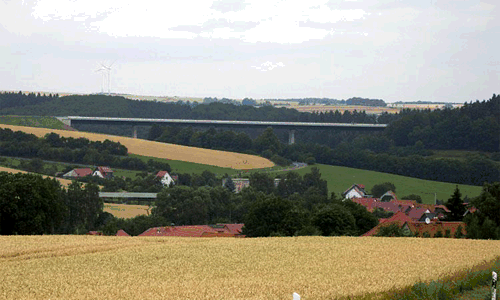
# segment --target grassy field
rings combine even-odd
[[[491,260],[500,254],[500,241],[402,238],[317,237],[260,238],[248,239],[224,238],[126,237],[71,236],[1,236],[0,241],[0,273],[3,279],[0,283],[1,298],[10,299],[273,299],[291,299],[294,291],[304,299],[333,299],[344,296],[379,292],[412,285],[416,282],[437,279],[462,269],[467,269],[486,260]]]
[[[116,217],[121,218],[131,218],[135,217],[139,215],[148,215],[150,207],[145,205],[136,205],[122,204],[108,203],[104,203],[104,212],[106,212],[110,213]]]
[[[437,199],[446,201],[452,195],[457,184],[433,181],[426,180],[379,172],[356,169],[344,167],[324,165],[319,164],[311,166],[296,171],[302,175],[310,172],[311,167],[316,167],[319,169],[323,179],[327,180],[329,192],[341,193],[348,189],[354,183],[365,185],[368,192],[374,185],[379,183],[390,182],[394,184],[396,188],[396,195],[400,197],[412,194],[420,195],[425,203],[434,203],[435,192]],[[463,197],[468,196],[469,198],[478,196],[482,188],[478,186],[463,185],[459,184],[458,186]]]
[[[197,148],[171,144],[162,143],[138,139],[100,134],[52,129],[28,127],[0,124],[0,128],[9,128],[14,131],[22,131],[42,137],[51,132],[55,132],[61,136],[77,138],[84,137],[93,141],[97,140],[102,141],[106,139],[120,143],[128,148],[129,153],[166,159],[191,162],[201,164],[241,170],[250,169],[271,167],[275,165],[267,159],[257,156],[238,153]]]
[[[166,162],[171,166],[172,172],[181,173],[197,174],[201,174],[203,171],[207,170],[220,176],[226,174],[226,173],[230,175],[236,174],[241,171],[238,170],[209,165],[183,161],[162,159],[161,158],[145,156],[134,154],[129,154],[130,157],[135,157],[140,159],[146,162],[150,159],[157,161]]]
[[[55,129],[65,129],[64,125],[61,121],[54,117],[48,117],[42,116],[38,117],[34,116],[0,116],[0,124],[4,124],[21,126],[36,127]]]

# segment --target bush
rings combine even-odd
[[[305,163],[308,165],[312,165],[316,164],[316,159],[313,157],[308,157],[307,159],[306,157]]]

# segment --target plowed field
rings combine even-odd
[[[42,137],[51,132],[55,132],[61,136],[77,138],[84,137],[92,141],[103,141],[106,139],[120,143],[128,148],[129,153],[166,159],[190,162],[242,170],[247,169],[265,168],[275,166],[272,162],[264,158],[256,156],[238,153],[198,148],[150,141],[125,137],[83,132],[50,129],[8,125],[0,124],[0,128],[9,128],[15,131],[22,131],[33,134],[39,137]]]

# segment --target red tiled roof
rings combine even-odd
[[[75,173],[76,173],[77,177],[83,177],[87,176],[92,175],[92,169],[88,168],[82,168],[78,169],[74,169]]]
[[[96,231],[90,231],[86,234],[89,235],[95,235],[102,236],[103,234],[102,232]]]
[[[369,211],[372,212],[375,208],[377,204],[377,199],[375,198],[351,198],[350,200],[363,206]]]
[[[435,209],[440,208],[444,210],[444,211],[448,213],[449,212],[451,211],[444,205],[435,205],[434,208],[434,212],[435,210]]]
[[[380,223],[369,231],[362,235],[363,236],[373,236],[377,234],[381,226],[386,226],[391,223],[395,223],[400,227],[402,227],[405,223],[409,223],[413,221],[412,220],[402,212],[398,212],[391,217]]]
[[[97,167],[97,169],[100,173],[104,175],[106,173],[110,173],[114,172],[113,170],[106,166],[101,166]]]
[[[466,233],[466,224],[463,222],[442,222],[438,221],[427,224],[424,222],[413,222],[408,224],[410,229],[413,233],[418,232],[420,237],[425,232],[429,233],[430,237],[434,237],[435,234],[440,230],[444,237],[446,230],[450,230],[450,236],[454,236],[459,226],[463,227],[462,228],[462,234],[465,235]]]
[[[228,226],[236,228],[241,224],[220,224],[220,227],[212,227],[208,225],[197,225],[175,226],[159,227],[151,228],[147,230],[138,236],[168,236],[191,237],[233,237],[241,234],[237,233],[231,232],[226,225],[235,225],[233,226]]]
[[[241,224],[223,224],[227,229],[230,233],[236,234],[240,234],[242,233],[242,229],[244,225],[245,224],[239,223]]]
[[[119,229],[115,235],[118,236],[130,236],[129,234],[124,231],[125,230],[120,229],[120,231]]]
[[[166,171],[159,171],[156,175],[156,177],[161,177],[161,178],[165,176],[168,172]]]
[[[425,214],[428,209],[426,208],[414,208],[408,213],[408,217],[414,220],[417,220],[421,218],[423,214]]]

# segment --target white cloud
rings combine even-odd
[[[284,67],[285,65],[281,62],[279,62],[275,64],[269,61],[267,61],[258,66],[251,66],[251,67],[264,72],[273,70],[275,68],[280,67]]]
[[[80,1],[62,0],[39,0],[33,8],[33,16],[46,22],[56,20],[69,20],[85,23],[87,29],[117,37],[138,36],[143,36],[163,38],[179,38],[192,39],[199,35],[203,37],[230,39],[241,39],[247,42],[299,43],[310,40],[324,38],[331,29],[311,28],[303,23],[308,22],[323,23],[330,27],[337,22],[361,20],[368,13],[361,9],[339,10],[333,10],[326,6],[327,0],[313,0],[305,2],[293,2],[278,0],[263,1],[259,0],[251,1],[240,10],[231,10],[224,13],[219,10],[213,9],[212,1],[200,0],[186,0],[173,2],[167,1],[95,0]],[[229,24],[239,22],[260,22],[258,26],[238,34],[231,27],[206,29],[202,33],[174,30],[168,30],[181,26],[201,26],[206,22],[215,19],[223,19],[228,20]]]

